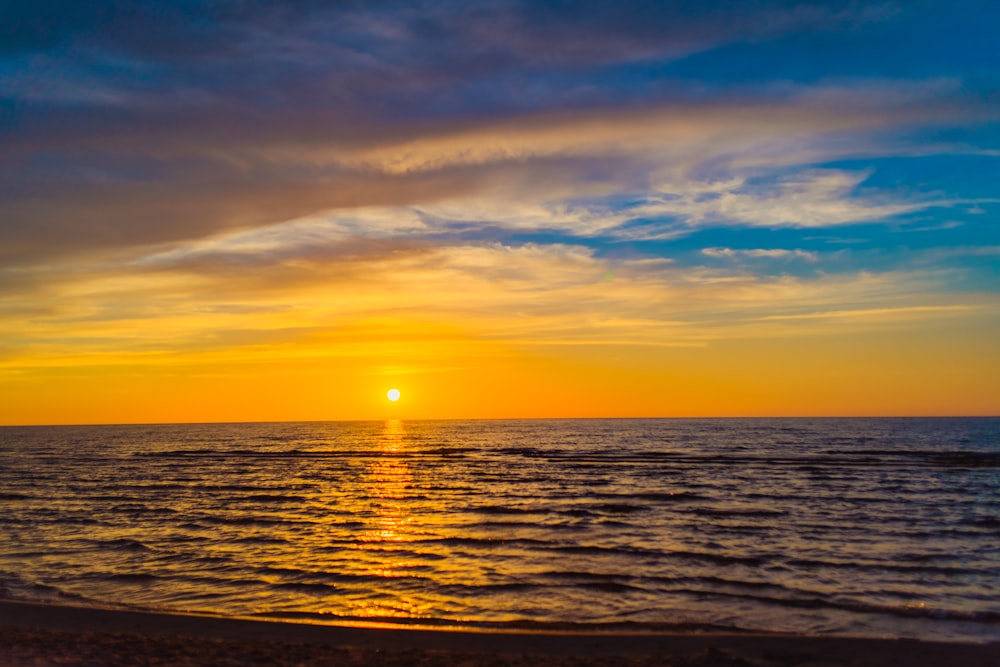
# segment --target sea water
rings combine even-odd
[[[423,421],[30,427],[0,427],[0,597],[80,604],[339,622],[376,621],[417,624],[575,629],[770,631],[977,641],[1000,638],[1000,419],[796,419]]]

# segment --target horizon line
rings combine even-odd
[[[106,426],[177,426],[186,425],[197,426],[248,424],[312,424],[367,423],[392,421],[413,422],[478,421],[518,421],[653,420],[807,420],[825,419],[834,420],[879,419],[1000,419],[1000,414],[978,414],[972,415],[954,414],[912,415],[903,414],[899,415],[780,415],[776,416],[756,415],[696,416],[608,416],[586,417],[481,417],[451,418],[406,418],[390,417],[374,419],[331,419],[327,420],[313,419],[291,420],[184,421],[170,422],[100,422],[0,424],[0,428],[33,428],[56,427]]]

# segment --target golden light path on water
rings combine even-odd
[[[381,456],[373,461],[364,475],[374,524],[359,537],[360,549],[369,552],[371,560],[367,573],[373,577],[392,578],[407,576],[407,568],[419,567],[418,561],[401,558],[393,545],[410,541],[405,530],[415,521],[405,502],[407,489],[413,484],[413,478],[409,466],[400,455],[405,446],[405,430],[402,420],[390,419],[385,422],[378,441],[378,448]],[[357,616],[384,617],[418,617],[428,612],[432,606],[406,597],[398,597],[389,602],[363,601],[356,610]],[[390,390],[388,399],[395,401],[399,396],[398,390]]]

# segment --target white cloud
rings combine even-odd
[[[373,206],[328,211],[276,224],[223,234],[147,257],[140,262],[151,264],[168,264],[187,259],[215,256],[288,255],[354,239],[415,239],[447,236],[497,228],[532,231],[554,231],[577,236],[606,236],[645,240],[684,236],[696,228],[720,225],[738,225],[764,227],[825,227],[862,222],[885,221],[902,214],[954,202],[930,201],[895,201],[885,194],[858,193],[867,172],[811,169],[767,185],[752,185],[747,177],[735,177],[720,181],[688,179],[667,185],[661,184],[657,193],[645,196],[637,195],[626,205],[617,205],[615,200],[600,196],[578,200],[567,198],[550,200],[537,193],[511,191],[500,186],[471,196],[449,198],[423,205],[403,206]],[[746,257],[795,258],[815,261],[816,255],[801,251],[759,249],[729,253]]]
[[[651,196],[645,204],[630,211],[639,218],[670,218],[672,222],[625,229],[622,233],[633,238],[657,238],[665,232],[676,232],[678,223],[690,227],[720,225],[742,225],[772,228],[788,227],[815,228],[857,223],[885,221],[895,216],[937,206],[948,206],[955,203],[948,201],[918,201],[894,199],[886,194],[858,193],[859,187],[870,173],[828,169],[809,169],[771,183],[753,183],[746,177],[715,183],[680,183],[663,185],[659,194]]]
[[[819,256],[816,252],[797,249],[734,249],[722,247],[706,248],[701,251],[706,256],[718,258],[737,258],[742,257],[776,259],[799,259],[813,262],[818,261]]]

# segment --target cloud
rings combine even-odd
[[[824,334],[834,321],[841,331],[880,326],[909,327],[923,319],[964,317],[996,306],[976,295],[935,297],[948,276],[916,272],[818,274],[807,277],[758,275],[738,266],[680,266],[656,257],[612,259],[580,245],[476,243],[404,245],[397,239],[340,240],[309,251],[276,245],[247,252],[237,244],[226,243],[144,261],[64,269],[47,282],[25,287],[0,302],[0,324],[5,330],[6,368],[103,363],[176,363],[178,359],[315,357],[348,355],[386,339],[405,346],[410,337],[445,344],[454,336],[519,347],[598,346],[707,347],[724,340]],[[267,270],[245,259],[268,255]]]
[[[943,122],[959,112],[933,100],[955,87],[933,84],[812,88],[777,88],[764,95],[718,99],[698,103],[668,102],[644,108],[602,108],[521,115],[456,127],[429,127],[418,136],[350,150],[319,148],[299,155],[299,159],[334,162],[348,167],[374,169],[393,175],[490,164],[628,155],[668,174],[672,165],[682,168],[703,167],[723,158],[745,168],[757,165],[792,164],[848,154],[878,152],[876,146],[865,149],[864,142],[877,130]],[[839,146],[828,145],[835,139]]]
[[[714,225],[743,225],[772,228],[818,228],[863,222],[883,222],[900,215],[938,206],[952,206],[960,202],[931,199],[919,200],[895,198],[887,194],[858,194],[859,186],[869,175],[865,172],[852,172],[830,169],[808,169],[781,178],[773,183],[759,182],[743,177],[720,183],[707,183],[698,188],[683,188],[671,187],[669,192],[649,197],[645,203],[630,212],[638,217],[671,219],[665,224],[655,224],[630,228],[622,233],[632,238],[655,238],[659,235],[677,233],[677,221],[686,226],[699,227]]]
[[[4,5],[0,27],[0,54],[25,53],[85,46],[148,61],[183,64],[191,61],[230,62],[275,58],[278,54],[300,61],[333,53],[352,54],[365,48],[369,62],[400,65],[411,61],[411,69],[452,60],[456,53],[467,55],[466,61],[452,64],[459,71],[473,67],[472,75],[526,61],[578,65],[652,58],[675,58],[724,42],[767,39],[793,30],[827,31],[850,28],[886,18],[885,2],[866,7],[856,3],[763,1],[750,6],[738,1],[703,3],[653,3],[625,0],[611,4],[597,1],[536,3],[519,0],[494,0],[486,2],[393,2],[331,3],[302,0],[277,4],[258,0],[193,5],[139,0],[127,4],[107,3],[83,10],[74,2],[39,0],[30,4]]]
[[[72,3],[8,3],[0,20],[0,105],[14,110],[0,146],[0,317],[21,345],[46,347],[76,336],[82,350],[119,346],[142,321],[161,323],[135,340],[135,350],[216,344],[227,330],[242,341],[292,337],[378,316],[463,321],[478,335],[550,345],[600,341],[701,345],[775,317],[815,308],[845,312],[912,298],[900,286],[913,279],[926,300],[942,283],[919,274],[843,274],[800,278],[754,274],[764,260],[818,262],[818,255],[787,240],[698,241],[708,266],[678,267],[661,241],[720,227],[789,231],[886,221],[915,212],[976,202],[936,192],[876,187],[872,159],[920,153],[919,131],[981,122],[990,114],[970,107],[962,80],[942,78],[906,80],[784,77],[742,86],[668,76],[666,64],[725,45],[750,46],[785,35],[853,28],[891,16],[891,6],[860,3],[575,3],[571,12],[561,3],[303,3],[216,3],[206,6],[107,3],[83,12]],[[634,259],[611,260],[603,250],[628,246]]]
[[[375,221],[367,209],[418,210],[427,228],[454,222],[486,227],[558,229],[597,235],[624,222],[618,211],[576,202],[617,193],[659,195],[649,184],[670,173],[672,184],[699,184],[847,154],[879,154],[881,144],[872,138],[885,130],[952,122],[960,113],[947,103],[953,93],[920,82],[893,86],[775,84],[762,89],[707,93],[699,82],[673,82],[655,90],[618,68],[622,63],[667,62],[727,43],[767,40],[793,31],[840,30],[875,19],[862,4],[764,2],[679,6],[669,3],[575,3],[571,12],[557,3],[219,3],[197,8],[152,2],[110,3],[83,14],[73,3],[44,2],[5,6],[0,35],[0,103],[16,110],[0,145],[0,262],[22,266],[68,257],[118,256],[336,211],[371,224],[361,235],[377,237],[396,229],[390,221]],[[634,88],[624,98],[614,79]]]
[[[792,259],[799,259],[815,263],[819,258],[818,253],[799,249],[739,249],[735,250],[730,248],[705,248],[700,252],[704,255],[716,258],[760,258],[785,260]]]
[[[915,315],[932,314],[946,314],[973,310],[976,306],[964,305],[936,305],[934,306],[921,306],[877,308],[825,311],[805,313],[790,315],[772,315],[760,318],[765,321],[784,320],[833,319],[861,319],[910,317]]]
[[[894,202],[885,196],[856,196],[855,191],[866,175],[832,170],[811,170],[768,186],[750,186],[743,177],[724,182],[687,183],[680,195],[637,196],[630,204],[615,204],[620,197],[593,196],[585,200],[536,201],[526,191],[495,186],[472,196],[449,198],[440,202],[408,206],[370,206],[328,211],[285,222],[212,237],[142,258],[140,262],[151,265],[199,260],[264,265],[288,256],[323,256],[332,246],[356,247],[370,240],[396,238],[400,243],[451,242],[475,232],[495,234],[498,229],[533,232],[552,231],[571,236],[649,239],[681,235],[699,227],[715,225],[743,225],[767,227],[813,227],[890,219],[894,216],[950,202]],[[738,250],[709,248],[703,251],[706,256],[818,260],[817,254],[799,250],[765,249]],[[551,198],[552,187],[537,194]]]

